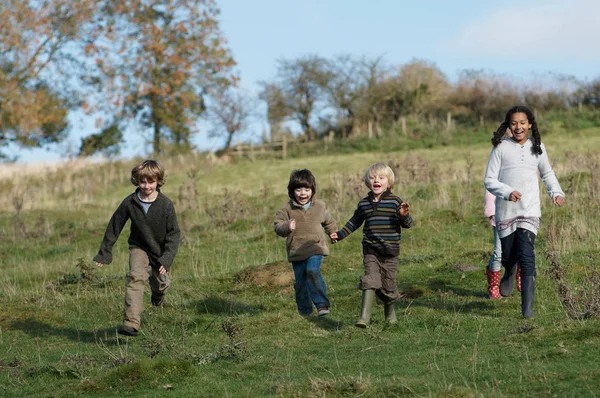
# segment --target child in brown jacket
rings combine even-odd
[[[290,199],[276,214],[274,224],[274,230],[279,236],[287,238],[286,245],[288,259],[292,264],[295,277],[295,296],[298,310],[301,315],[310,315],[313,311],[313,304],[317,309],[318,317],[329,314],[330,303],[327,296],[325,283],[320,270],[323,257],[329,254],[327,238],[323,231],[323,227],[328,235],[336,231],[336,223],[330,214],[324,202],[314,198],[316,191],[316,184],[314,175],[307,169],[294,170],[291,174],[288,186],[288,195]]]

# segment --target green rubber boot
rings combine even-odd
[[[374,299],[375,297],[375,293],[374,289],[364,289],[362,295],[361,310],[361,314],[359,320],[355,324],[356,327],[365,328],[369,325],[371,317],[371,313]]]
[[[393,324],[397,323],[397,319],[394,307],[394,303],[390,303],[385,303],[384,306],[385,322],[389,324]]]

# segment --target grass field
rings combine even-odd
[[[0,396],[134,396],[247,397],[264,396],[301,397],[378,396],[401,397],[594,397],[600,395],[600,278],[597,271],[600,249],[600,129],[589,129],[566,133],[557,132],[543,137],[553,166],[567,195],[567,205],[556,209],[545,194],[542,203],[542,225],[536,244],[538,273],[534,320],[521,319],[519,294],[500,300],[487,300],[484,270],[492,250],[492,232],[483,217],[483,174],[491,146],[481,137],[460,145],[395,151],[323,155],[283,160],[258,160],[215,166],[200,155],[162,159],[168,175],[163,192],[175,201],[184,238],[172,270],[173,285],[163,308],[150,307],[147,292],[140,336],[131,339],[115,334],[122,317],[128,226],[114,249],[114,263],[98,270],[91,261],[98,248],[107,222],[121,200],[134,188],[128,182],[132,162],[68,166],[45,172],[0,175],[3,186],[0,197]],[[352,326],[360,311],[359,277],[362,273],[361,232],[335,245],[322,266],[333,310],[327,318],[303,318],[296,314],[291,269],[286,261],[284,240],[276,237],[271,227],[275,211],[285,204],[287,179],[293,168],[308,168],[317,176],[318,196],[327,203],[340,228],[350,218],[359,199],[368,192],[360,180],[365,168],[379,160],[395,168],[399,182],[395,192],[410,204],[415,226],[403,233],[398,286],[404,297],[397,303],[398,325],[384,324],[382,306],[374,308],[373,324],[366,330]]]

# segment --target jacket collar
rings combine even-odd
[[[379,201],[392,194],[392,193],[391,189],[388,188],[387,190],[383,192],[379,199]],[[374,195],[372,191],[369,191],[368,196],[369,200],[372,202],[374,202]]]
[[[290,199],[289,203],[292,208],[303,208],[304,206],[300,204],[293,199]],[[309,203],[313,203],[315,199],[313,194],[313,196],[310,200]]]

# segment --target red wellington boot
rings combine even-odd
[[[521,265],[519,262],[517,265],[516,280],[517,291],[521,292]]]
[[[493,272],[495,271],[486,270],[486,272],[488,283],[488,294],[490,299],[498,299],[502,297],[499,290],[500,278],[500,271]]]

